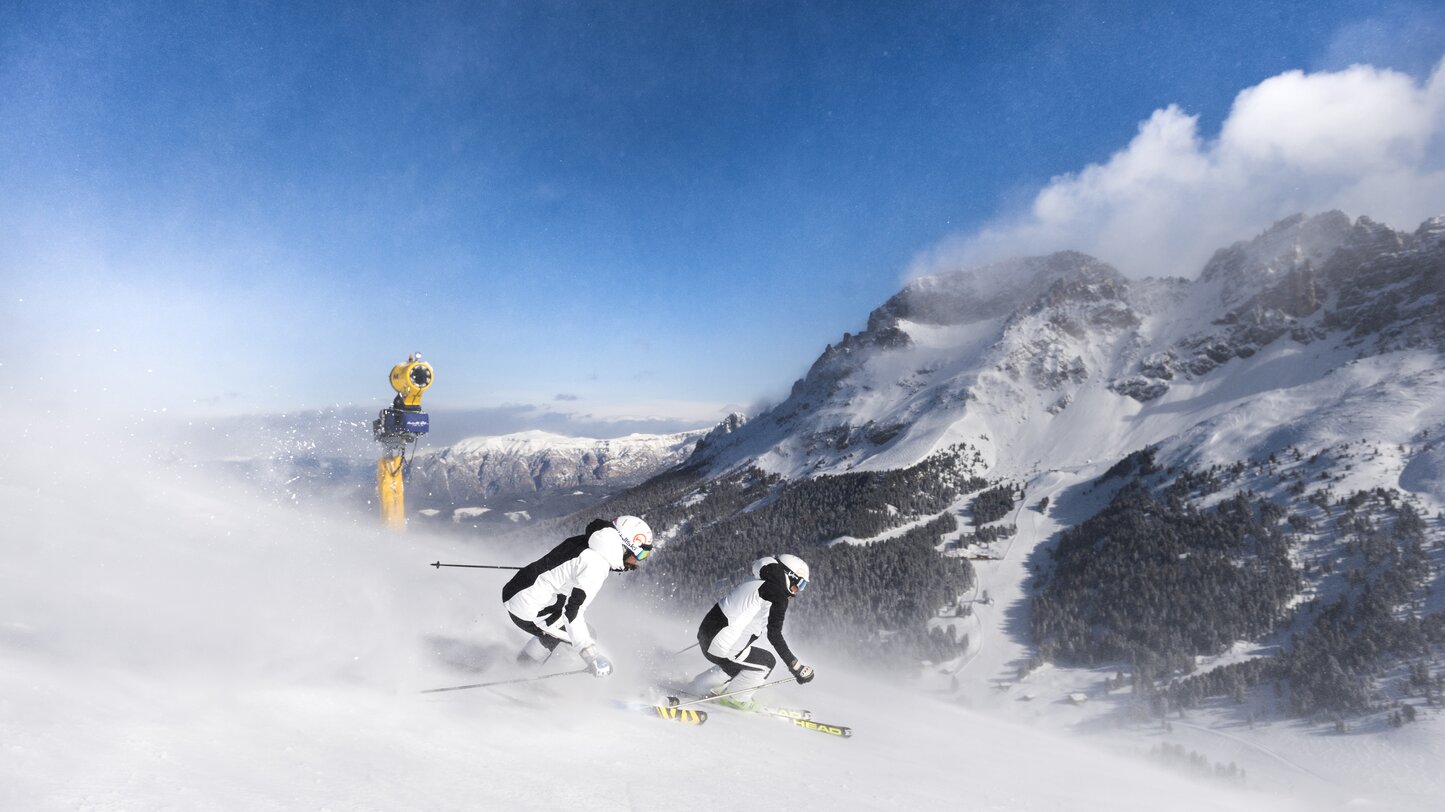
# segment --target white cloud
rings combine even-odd
[[[1429,90],[1418,87],[1407,75],[1365,66],[1356,66],[1337,73],[1306,74],[1296,70],[1271,78],[1239,94],[1219,139],[1222,159],[1293,166],[1309,172],[1359,176],[1395,166],[1418,165],[1431,133],[1440,126],[1441,109],[1431,109]]]
[[[939,272],[1010,257],[1074,248],[1095,255],[1133,276],[1195,276],[1214,250],[1254,234],[1288,214],[1338,209],[1411,230],[1428,216],[1445,213],[1445,64],[1443,60],[1424,83],[1396,71],[1359,64],[1336,72],[1285,72],[1239,93],[1216,139],[1202,138],[1197,119],[1171,104],[1141,123],[1135,139],[1105,162],[1054,179],[1035,196],[1027,212],[995,221],[977,233],[949,239],[917,257],[910,275]]]

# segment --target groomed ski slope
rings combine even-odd
[[[736,809],[741,803],[835,809],[1109,810],[1285,810],[1306,808],[1306,798],[1291,799],[1200,783],[1124,753],[967,710],[900,686],[857,677],[848,664],[800,646],[820,675],[814,684],[775,690],[774,701],[810,707],[819,721],[852,725],[856,737],[843,741],[771,720],[717,711],[706,726],[691,728],[613,709],[611,699],[632,697],[647,681],[656,649],[684,647],[696,622],[637,605],[614,582],[600,598],[594,620],[619,669],[614,678],[567,677],[545,682],[546,689],[473,690],[421,696],[420,689],[513,676],[508,664],[521,639],[502,614],[497,594],[505,574],[426,567],[433,560],[523,564],[525,552],[379,530],[368,517],[317,517],[109,442],[110,428],[94,425],[21,444],[0,480],[6,528],[0,563],[0,810],[161,810]],[[694,650],[677,658],[682,672],[704,665]]]

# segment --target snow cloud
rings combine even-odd
[[[1214,250],[1255,234],[1289,214],[1340,209],[1353,216],[1363,215],[1408,230],[1429,216],[1445,213],[1445,60],[1422,82],[1404,73],[1360,64],[1334,72],[1289,71],[1240,92],[1215,139],[1201,135],[1198,118],[1172,105],[1154,112],[1128,145],[1103,162],[1050,180],[1023,213],[999,218],[976,233],[948,239],[916,258],[909,276],[935,273],[1011,257],[1071,248],[1093,254],[1133,276],[1196,276]]]

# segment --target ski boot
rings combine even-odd
[[[718,700],[718,704],[741,711],[750,712],[756,712],[760,706],[755,700],[749,699],[742,699],[736,696],[727,696]]]

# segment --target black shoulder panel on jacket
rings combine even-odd
[[[502,598],[504,602],[508,601],[519,592],[533,585],[540,575],[580,555],[588,546],[588,538],[590,534],[585,535],[569,537],[542,557],[518,571],[503,587]]]

